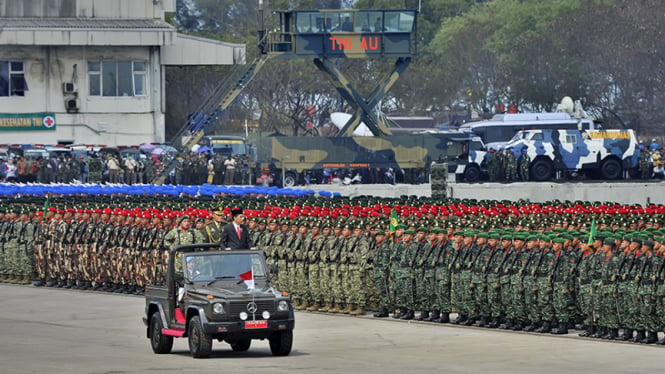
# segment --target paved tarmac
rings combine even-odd
[[[233,353],[227,344],[214,342],[212,358],[196,360],[189,356],[186,339],[176,339],[173,353],[168,355],[152,354],[141,318],[144,312],[143,297],[134,296],[0,284],[0,332],[0,370],[3,374],[24,373],[64,373],[68,374],[87,373],[400,373],[635,373],[661,372],[665,366],[665,348],[659,347],[582,339],[572,335],[558,336],[522,333],[413,322],[301,312],[297,312],[293,354],[287,357],[272,357],[267,342],[253,341],[249,352]]]

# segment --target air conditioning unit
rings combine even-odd
[[[63,85],[63,93],[66,94],[75,94],[78,92],[78,88],[76,84],[72,82],[64,82]]]
[[[68,98],[66,99],[65,100],[65,108],[67,112],[78,112],[80,108],[80,107],[78,99],[74,98]]]

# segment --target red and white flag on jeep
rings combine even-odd
[[[243,282],[247,285],[248,289],[254,289],[255,287],[253,274],[252,270],[248,270],[250,271],[240,274],[239,276]]]

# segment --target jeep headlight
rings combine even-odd
[[[289,305],[287,301],[283,300],[282,300],[278,302],[277,310],[280,312],[285,312],[289,310]]]
[[[223,314],[224,312],[224,307],[222,303],[214,303],[212,307],[213,312],[217,314]]]

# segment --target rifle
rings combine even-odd
[[[540,257],[537,265],[535,269],[533,270],[532,271],[533,274],[531,275],[535,278],[537,278],[537,274],[540,267],[545,256],[546,252],[541,249]]]
[[[430,247],[429,250],[425,256],[419,263],[420,266],[423,266],[424,264],[428,264],[428,260],[434,251],[434,249],[438,246],[427,243]]]
[[[575,266],[571,270],[571,275],[575,278],[577,273],[578,275],[578,270],[581,262],[582,262],[584,254],[583,250],[579,255],[576,262]]]
[[[69,244],[69,240],[67,239],[69,236],[69,232],[71,231],[73,224],[62,221],[60,222],[66,224],[66,228],[61,238],[60,239],[60,244]]]
[[[500,249],[504,252],[504,256],[501,263],[495,270],[495,274],[500,274],[506,263],[506,262],[511,255],[512,254],[514,255],[511,264],[511,268],[512,270],[512,265],[517,257],[518,253],[511,250],[506,251],[502,248]]]
[[[562,260],[562,259],[566,259],[565,258],[563,251],[561,251],[561,252],[557,259],[554,267],[550,276],[551,280],[551,283],[554,284],[556,280],[556,277],[557,271]]]
[[[536,250],[532,250],[529,254],[529,255],[526,262],[518,272],[519,275],[523,278],[524,278],[524,270],[526,270],[531,262],[535,253],[537,252]]]
[[[19,251],[22,244],[25,248],[24,248],[26,256],[30,257],[29,253],[27,251],[27,242],[26,240],[22,240],[23,238],[29,222],[23,222],[23,225],[19,233],[18,237]]]
[[[13,230],[13,222],[6,221],[4,226],[4,230],[0,236],[0,249],[3,254],[5,251],[5,244],[7,240],[7,234],[11,226]]]
[[[481,256],[484,250],[487,246],[485,244],[484,246],[477,248],[476,254],[477,254],[475,258],[473,259],[469,268],[472,270],[476,269],[476,267]]]
[[[627,273],[623,274],[621,274],[621,279],[625,281],[632,270],[635,264],[636,257],[634,257],[633,257],[631,262],[630,260],[630,265],[627,271]],[[624,260],[629,256],[625,255],[627,256],[624,256]],[[623,267],[623,261],[624,263],[623,259],[622,262],[621,267]]]
[[[641,267],[639,274],[635,277],[635,281],[639,284],[642,279],[642,278],[647,267],[650,265],[651,261],[651,257],[644,257],[644,260]]]
[[[418,257],[420,253],[423,246],[422,243],[418,243],[417,249],[414,255],[409,262],[409,267],[413,270],[415,270],[417,264],[418,266],[419,264],[420,263],[416,264],[416,260]]]
[[[336,246],[333,248],[336,248],[336,256],[335,256],[338,262],[341,263],[341,253],[344,246],[344,244],[346,240],[345,238],[340,239],[342,240],[337,240],[336,242]],[[331,259],[332,262],[335,259]]]
[[[355,253],[355,249],[357,245],[358,241],[359,238],[355,237],[354,236],[353,244],[347,254],[346,265],[350,264],[351,260],[351,256]]]
[[[500,248],[494,247],[496,248],[493,248],[488,261],[488,265],[485,265],[483,269],[483,274],[487,274],[490,268],[489,264],[492,264],[493,259],[496,254],[496,253],[500,251]]]
[[[437,253],[434,259],[431,263],[432,267],[436,268],[440,266],[441,264],[440,260],[441,256],[444,252],[444,250],[448,244],[448,240],[447,240],[443,242],[442,242],[437,245],[438,249]]]
[[[462,249],[461,245],[455,252],[455,255],[454,255],[452,260],[449,265],[449,270],[452,270],[452,268],[455,264],[459,258]]]
[[[662,283],[663,279],[665,278],[662,276],[661,275],[665,269],[665,259],[664,257],[661,261],[661,264],[658,270],[655,274],[654,284],[661,283]]]
[[[73,231],[72,234],[72,238],[71,243],[74,244],[79,244],[77,240],[77,235],[79,232],[79,230],[85,225],[81,222],[77,222],[74,226],[75,226]]]

